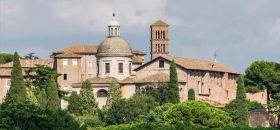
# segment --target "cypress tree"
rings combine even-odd
[[[88,80],[87,80],[83,82],[81,88],[79,98],[80,96],[80,106],[82,115],[91,114],[96,114],[97,112],[98,107],[94,96],[90,81]]]
[[[188,100],[195,100],[195,93],[193,88],[191,88],[190,90],[189,88],[188,95]]]
[[[68,110],[69,112],[74,114],[77,115],[81,115],[80,104],[80,98],[77,93],[76,91],[73,91],[70,97],[69,96],[69,100],[68,103],[69,101]]]
[[[236,110],[236,115],[237,119],[236,119],[235,123],[240,126],[247,126],[248,124],[248,108],[246,98],[246,91],[245,91],[243,78],[240,75],[237,80],[237,85],[236,102],[237,106]]]
[[[169,86],[170,96],[171,94],[173,98],[172,99],[171,98],[169,102],[172,103],[178,103],[180,102],[179,91],[178,84],[178,80],[176,68],[176,63],[174,61],[174,60],[170,62],[170,81]]]
[[[13,62],[13,66],[11,74],[11,85],[9,91],[7,93],[6,101],[9,102],[17,101],[22,102],[26,100],[27,98],[27,93],[25,84],[24,79],[22,72],[22,68],[20,63],[20,59],[19,55],[15,51]]]
[[[121,99],[121,95],[120,86],[116,81],[112,81],[109,87],[107,100],[106,101],[105,109],[109,109],[111,107],[112,103],[116,101]]]
[[[47,104],[46,108],[50,109],[51,110],[56,111],[60,109],[60,101],[58,93],[58,87],[53,76],[50,76],[49,81],[48,79],[47,92],[46,90],[47,98]]]

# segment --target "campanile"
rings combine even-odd
[[[159,56],[164,56],[169,54],[169,42],[168,29],[169,25],[161,20],[158,20],[150,26],[151,38],[150,43],[151,41],[151,59],[153,59]]]

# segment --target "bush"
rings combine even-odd
[[[194,89],[190,88],[192,89],[189,89],[188,94],[188,100],[195,100],[195,93]]]
[[[181,123],[186,124],[192,126],[196,126],[206,128],[222,128],[228,125],[232,124],[232,122],[230,116],[225,112],[207,103],[205,103],[200,101],[190,100],[192,101],[188,101],[181,103],[177,104],[170,109],[167,113],[164,120],[172,124],[176,124]]]
[[[107,125],[115,124],[130,123],[130,122],[135,121],[147,116],[150,110],[157,106],[158,104],[156,103],[154,98],[150,96],[140,95],[135,95],[128,99],[121,99],[114,101],[109,109],[105,111],[104,119]]]
[[[34,105],[29,102],[25,101],[26,102],[17,102],[5,103],[0,106],[0,128],[7,129],[60,129],[71,130],[75,129],[77,130],[82,129],[77,121],[70,115],[65,111],[60,110],[56,111],[56,112],[45,109],[43,109],[38,106]]]

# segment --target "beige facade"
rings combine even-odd
[[[169,65],[172,60],[174,60],[177,66],[177,70],[179,86],[179,92],[181,101],[187,100],[188,96],[188,90],[192,88],[195,92],[196,99],[206,101],[218,107],[224,107],[226,103],[235,98],[237,85],[236,83],[236,79],[239,73],[228,67],[217,62],[186,58],[170,56],[169,51],[170,44],[169,43],[168,29],[169,25],[160,20],[151,25],[151,60],[145,63],[145,57],[146,53],[138,50],[131,49],[130,44],[120,36],[120,27],[114,16],[108,26],[109,30],[108,35],[99,45],[71,45],[53,53],[52,56],[53,60],[47,60],[35,61],[31,60],[27,61],[21,61],[23,68],[29,68],[33,67],[37,64],[46,65],[54,68],[58,73],[62,74],[57,80],[62,90],[70,92],[76,91],[79,92],[82,81],[89,79],[92,85],[94,94],[100,107],[105,106],[108,94],[108,87],[113,80],[117,81],[121,86],[121,93],[123,98],[128,98],[135,94],[138,90],[143,88],[148,85],[155,84],[159,82],[168,83],[169,81]],[[6,93],[9,88],[9,81],[11,74],[12,63],[8,63],[0,66],[0,103],[4,100]],[[266,102],[264,97],[267,96],[263,93],[258,93],[256,94],[247,94],[247,98],[258,101],[262,103]],[[62,108],[67,108],[67,102],[62,101]]]

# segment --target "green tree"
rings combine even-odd
[[[35,59],[39,59],[39,57],[34,55],[36,54],[32,52],[24,56],[24,59],[32,59],[30,60]]]
[[[109,87],[107,101],[106,99],[106,104],[104,108],[107,109],[111,107],[112,103],[116,101],[121,99],[121,95],[120,86],[116,81],[112,81]]]
[[[53,89],[55,88],[50,88],[50,82],[52,82],[52,86],[56,86],[58,93],[59,91],[58,87],[60,86],[55,82],[55,81],[60,74],[59,74],[53,69],[49,67],[42,65],[37,65],[33,68],[30,68],[25,71],[28,78],[27,81],[28,85],[29,83],[29,88],[33,91],[35,96],[36,96],[38,102],[41,107],[47,107],[48,102],[47,97],[48,99],[49,95],[47,95],[48,90]],[[54,79],[54,82],[50,80],[50,79]],[[50,94],[49,92],[48,94]]]
[[[176,68],[176,62],[175,64],[174,60],[170,62],[170,76],[169,74],[170,78],[169,89],[169,94],[172,95],[172,96],[169,101],[171,103],[179,103],[180,101],[179,93],[178,80]]]
[[[128,99],[120,99],[113,102],[112,103],[111,107],[106,111],[105,112],[104,121],[105,121],[107,125],[116,124],[128,123],[139,120],[148,116],[150,110],[157,106],[158,106],[153,97],[145,95],[139,95],[137,94]]]
[[[246,91],[245,91],[243,78],[238,78],[237,81],[237,86],[236,101],[238,106],[236,115],[237,115],[237,119],[235,121],[236,124],[240,126],[240,125],[243,126],[247,126],[248,124],[248,108],[246,98]]]
[[[244,86],[244,82],[242,76],[239,76],[237,80],[237,90],[236,99],[232,101],[225,107],[225,111],[229,113],[232,118],[234,123],[239,126],[247,126],[248,124],[248,101],[246,99],[246,92]]]
[[[54,111],[56,111],[60,109],[60,99],[58,93],[58,87],[53,76],[50,76],[50,77],[46,93],[47,97],[47,105],[46,107],[51,110]]]
[[[82,115],[93,114],[97,114],[97,110],[98,108],[93,92],[91,84],[89,80],[87,80],[83,82],[81,88],[79,96],[80,102],[80,108]]]
[[[3,129],[14,129],[29,130],[27,129],[34,130],[42,129],[71,130],[78,130],[83,129],[85,128],[79,126],[81,125],[70,115],[65,111],[60,110],[58,111],[50,111],[50,110],[39,107],[27,101],[19,102],[15,101],[17,102],[12,102],[1,104],[0,109],[0,128]]]
[[[14,101],[23,101],[27,99],[27,95],[26,88],[23,75],[22,72],[22,68],[20,63],[19,56],[16,51],[15,55],[14,53],[13,66],[11,74],[11,85],[6,98],[7,102]]]
[[[188,100],[195,100],[195,93],[194,89],[190,88],[192,89],[189,89],[188,94]]]
[[[254,86],[258,88],[259,89],[267,89],[267,101],[270,101],[270,95],[273,99],[274,95],[275,95],[280,92],[280,70],[279,68],[280,64],[276,62],[264,61],[254,61],[245,71],[245,82],[246,86]]]
[[[224,111],[219,109],[214,106],[210,105],[210,104],[195,100],[191,100],[181,103],[179,103],[169,109],[165,116],[165,121],[172,124],[185,124],[185,126],[196,126],[206,128],[222,128],[226,126],[227,125],[231,125],[232,123],[230,116],[225,112]]]
[[[3,64],[13,61],[14,55],[12,54],[0,53],[0,64]]]
[[[77,92],[75,91],[73,91],[69,98],[68,103],[69,103],[68,107],[68,111],[73,114],[77,115],[81,115],[82,114],[80,108],[80,98]]]

